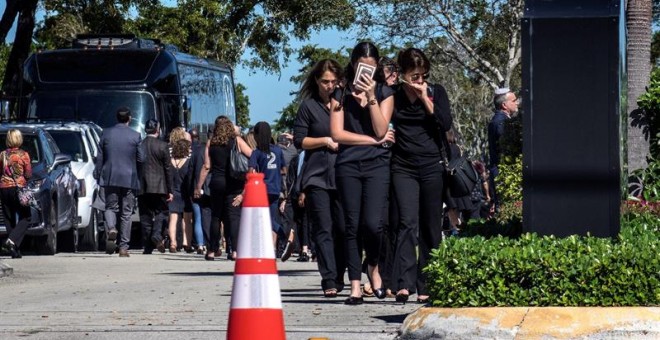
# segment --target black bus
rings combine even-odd
[[[217,115],[226,115],[236,123],[233,71],[227,64],[178,52],[174,46],[161,44],[158,40],[139,39],[131,35],[107,36],[78,35],[73,42],[72,48],[33,53],[25,63],[16,118],[20,120],[37,121],[65,120],[70,121],[92,121],[104,128],[116,124],[115,113],[119,107],[126,106],[132,110],[133,116],[130,126],[142,134],[146,120],[153,118],[161,122],[161,136],[166,138],[174,127],[198,128],[201,136],[206,136],[206,132],[213,124]]]

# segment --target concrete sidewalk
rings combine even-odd
[[[400,339],[660,339],[660,307],[506,307],[484,308],[429,308],[422,308],[408,315],[402,326]]]

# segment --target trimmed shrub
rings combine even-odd
[[[572,236],[566,238],[544,237],[527,233],[516,239],[498,236],[487,239],[481,236],[450,238],[431,252],[432,259],[424,270],[427,274],[433,305],[449,307],[484,306],[660,306],[660,216],[643,210],[640,214],[632,213],[625,219],[618,239]]]

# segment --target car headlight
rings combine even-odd
[[[78,179],[77,182],[77,188],[79,195],[79,197],[85,197],[86,195],[86,190],[85,179]]]

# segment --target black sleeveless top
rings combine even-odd
[[[226,186],[226,193],[231,194],[236,194],[242,192],[245,181],[241,180],[235,179],[229,175],[230,157],[231,148],[235,145],[237,139],[231,139],[228,144],[222,145],[210,145],[209,150],[209,154],[211,165],[210,173],[211,179],[210,185],[212,192],[214,187],[216,188],[221,188]]]

